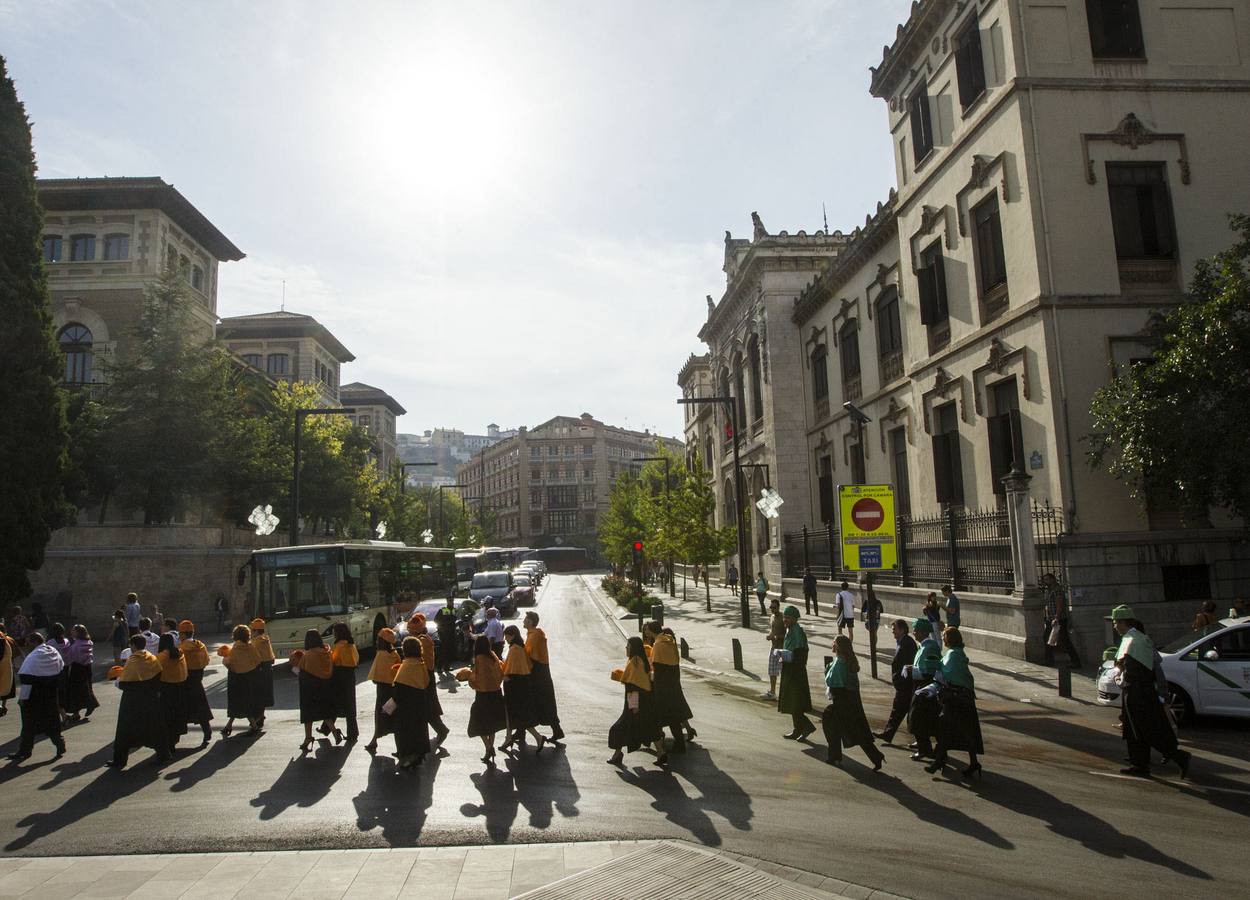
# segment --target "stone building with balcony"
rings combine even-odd
[[[610,426],[585,413],[578,417],[557,416],[531,429],[521,427],[514,436],[484,447],[457,471],[457,482],[469,486],[460,490],[471,510],[480,508],[486,518],[490,540],[505,546],[545,547],[555,545],[582,546],[596,556],[599,551],[597,534],[598,518],[607,508],[610,491],[617,478],[632,467],[636,458],[655,455],[657,442],[678,453],[685,452],[681,440]]]
[[[223,318],[217,327],[217,339],[245,363],[276,381],[303,382],[314,386],[318,390],[320,402],[327,406],[340,406],[340,374],[342,365],[355,360],[355,356],[324,325],[309,315],[280,310],[271,312]]]
[[[119,177],[111,178],[38,179],[38,200],[44,211],[43,256],[54,321],[54,335],[65,358],[65,381],[69,386],[105,383],[109,361],[126,355],[128,339],[142,312],[144,291],[157,280],[167,265],[176,268],[187,283],[192,321],[206,340],[211,339],[217,318],[218,267],[221,262],[241,260],[245,255],[206,217],[170,184],[155,177]]]

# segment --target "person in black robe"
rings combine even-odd
[[[1122,639],[1117,652],[1116,664],[1119,668],[1122,688],[1121,703],[1122,735],[1127,744],[1130,766],[1121,770],[1121,774],[1146,778],[1150,778],[1150,752],[1152,748],[1179,767],[1183,779],[1187,777],[1192,754],[1179,748],[1177,736],[1167,718],[1164,705],[1167,687],[1166,680],[1160,679],[1160,655],[1129,607],[1121,605],[1112,610],[1111,618],[1115,631]]]
[[[175,749],[180,738],[187,733],[187,693],[186,689],[187,671],[186,660],[172,632],[164,632],[159,638],[157,658],[162,664],[160,695],[162,714],[168,737],[168,745],[171,751]]]
[[[503,667],[504,677],[503,687],[508,728],[506,739],[499,749],[507,752],[517,743],[524,747],[526,731],[537,740],[537,752],[541,752],[547,739],[533,727],[536,723],[531,676],[532,668],[517,626],[511,624],[504,631],[507,654]]]
[[[347,742],[352,743],[358,739],[359,729],[357,718],[357,706],[355,674],[359,661],[359,652],[347,623],[337,622],[332,625],[332,634],[334,641],[332,656],[334,667],[332,679],[334,704],[334,718],[341,718],[345,720]]]
[[[525,649],[531,665],[531,679],[535,724],[551,726],[552,732],[547,741],[558,746],[565,736],[560,724],[554,684],[551,674],[548,642],[544,631],[539,626],[539,614],[532,610],[525,613],[524,624],[526,631]]]
[[[91,715],[99,705],[94,693],[92,682],[94,657],[93,646],[89,633],[85,626],[79,624],[70,629],[73,638],[66,656],[68,675],[64,711],[68,714],[70,722],[88,721]]]
[[[131,751],[141,747],[149,747],[156,751],[159,760],[168,760],[172,756],[160,698],[162,666],[155,656],[146,650],[146,637],[141,633],[131,637],[130,646],[132,653],[121,672],[116,673],[122,696],[118,713],[113,757],[104,764],[115,769],[125,768]]]
[[[394,711],[390,714],[391,728],[395,736],[396,750],[400,768],[410,771],[422,762],[430,750],[429,727],[429,695],[425,685],[433,677],[422,656],[421,643],[416,636],[407,636],[401,645],[403,657],[393,683],[391,700]]]
[[[21,717],[21,732],[18,750],[7,758],[18,763],[31,757],[35,738],[41,734],[46,735],[55,747],[58,760],[66,753],[66,747],[62,732],[62,720],[58,697],[65,663],[57,649],[46,642],[39,632],[32,632],[27,638],[27,654],[17,675],[19,704]],[[11,663],[6,655],[3,664]]]
[[[641,637],[634,636],[628,639],[626,648],[627,658],[625,668],[612,671],[612,679],[623,684],[625,691],[623,707],[620,715],[609,729],[608,744],[615,752],[607,763],[618,766],[622,764],[624,751],[632,752],[644,746],[654,747],[658,765],[665,765],[668,760],[664,749],[662,733],[655,722],[651,670]]]
[[[895,693],[890,714],[882,730],[873,736],[887,744],[891,743],[900,725],[905,721],[909,712],[916,687],[912,679],[903,677],[903,668],[913,663],[918,645],[908,632],[908,623],[902,619],[896,619],[892,627],[896,648],[891,665],[891,679]]]
[[[386,711],[387,703],[393,698],[393,684],[396,670],[401,663],[401,655],[395,646],[397,636],[392,628],[382,627],[375,638],[375,653],[367,679],[375,685],[374,726],[373,736],[364,748],[370,754],[376,753],[378,746],[378,739],[392,732],[392,718]]]
[[[305,739],[299,748],[304,752],[310,750],[313,744],[312,727],[318,722],[321,733],[334,735],[336,743],[343,740],[342,733],[335,726],[335,701],[332,681],[334,668],[330,649],[326,647],[320,631],[314,628],[306,631],[303,651],[297,651],[291,654],[292,665],[298,668],[298,678],[300,721],[304,727]]]
[[[202,742],[199,749],[207,747],[211,739],[211,725],[213,714],[203,683],[203,676],[209,661],[208,651],[205,645],[195,637],[195,626],[190,620],[183,620],[178,624],[179,638],[179,648],[186,659],[187,669],[187,679],[184,684],[186,725],[196,724],[200,726],[202,733]]]
[[[664,628],[657,635],[653,645],[650,660],[652,671],[655,722],[662,732],[665,727],[669,728],[674,738],[673,752],[684,753],[686,749],[686,739],[695,737],[695,731],[688,725],[693,716],[683,692],[680,680],[680,655],[672,628]]]

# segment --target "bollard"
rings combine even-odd
[[[689,650],[689,646],[687,642],[684,638],[679,639],[680,654],[683,659],[690,659]]]
[[[638,630],[640,634],[642,633],[645,619],[645,613],[640,610],[637,614],[638,626]]]
[[[1061,659],[1057,660],[1058,686],[1058,693],[1060,697],[1067,698],[1071,698],[1072,694],[1072,689],[1071,666],[1066,654],[1063,654]]]
[[[872,679],[876,680],[878,676],[877,649],[877,628],[869,628],[869,645],[871,672]]]
[[[735,670],[741,671],[743,667],[742,650],[740,641],[736,638],[732,638],[733,665]]]

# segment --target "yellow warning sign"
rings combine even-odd
[[[888,484],[869,485],[839,485],[840,537],[842,549],[842,566],[845,571],[864,571],[891,570],[897,568],[897,542],[894,493],[893,486]]]

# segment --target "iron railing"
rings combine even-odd
[[[1015,586],[1008,518],[1006,509],[968,510],[952,507],[935,517],[898,517],[898,569],[876,573],[876,584],[937,588],[948,583],[959,589],[1008,592]],[[782,544],[784,576],[800,578],[808,567],[820,581],[854,581],[858,574],[843,570],[839,529],[828,526],[784,533]],[[1061,575],[1064,520],[1061,508],[1035,502],[1030,506],[1039,577],[1049,571]]]

